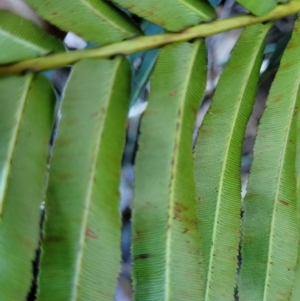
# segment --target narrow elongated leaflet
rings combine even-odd
[[[136,14],[170,31],[177,31],[182,30],[190,26],[198,24],[202,22],[209,21],[215,18],[215,12],[212,6],[205,0],[151,0],[144,1],[136,0],[111,0],[135,14]]]
[[[150,100],[141,124],[141,134],[136,162],[136,172],[135,193],[133,211],[133,255],[135,300],[152,301],[163,301],[202,300],[204,284],[200,250],[200,240],[198,230],[196,213],[195,188],[193,176],[192,147],[192,136],[196,114],[205,90],[207,58],[204,40],[199,40],[192,43],[177,43],[163,48],[160,53],[151,80]]]
[[[232,300],[234,291],[239,240],[240,222],[241,196],[240,170],[241,166],[241,152],[245,129],[252,111],[256,93],[266,36],[271,24],[263,25],[259,24],[247,27],[242,34],[220,79],[210,108],[206,115],[199,131],[194,154],[199,226],[202,242],[206,284],[205,301]]]
[[[297,257],[298,240],[298,232],[296,208],[295,150],[297,110],[299,103],[300,65],[298,58],[300,54],[300,20],[298,19],[295,24],[293,35],[285,51],[277,74],[271,88],[264,113],[261,119],[254,149],[254,158],[248,186],[248,192],[244,201],[244,214],[242,242],[242,256],[243,260],[240,277],[239,292],[241,301],[261,301],[290,300],[292,289]]]
[[[300,115],[298,111],[297,129],[296,138],[296,175],[297,191],[296,189],[297,197],[297,208],[298,228],[298,232],[300,232]],[[295,272],[295,279],[292,294],[290,301],[298,301],[300,298],[300,248],[300,244],[299,242],[298,249],[298,255],[297,266]],[[299,105],[298,103],[298,107],[299,109]]]
[[[32,73],[22,77],[12,77],[0,78],[0,202],[0,300],[26,300],[26,296],[30,288],[32,279],[32,263],[35,257],[39,237],[40,205],[43,201],[45,190],[46,172],[49,144],[53,122],[53,110],[55,97],[53,89],[47,79],[42,76],[33,77]]]
[[[49,187],[47,192],[45,234],[42,246],[43,254],[42,256],[38,300],[42,301],[65,300],[72,301],[87,300],[91,301],[108,300],[113,300],[121,260],[120,249],[120,241],[119,184],[122,153],[125,136],[125,128],[127,112],[129,103],[131,70],[128,62],[123,58],[119,57],[113,60],[84,60],[75,65],[63,96],[61,112],[61,119],[51,161],[49,181]]]
[[[44,32],[40,27],[33,22],[16,15],[8,11],[0,10],[0,43],[1,47],[0,56],[0,64],[10,63],[32,58],[48,54],[54,52],[64,51],[65,50],[62,42]]]
[[[269,13],[277,6],[277,2],[280,2],[276,0],[266,0],[262,1],[258,0],[237,0],[237,2],[239,2],[241,4],[252,13],[255,15],[260,16],[265,15]]]
[[[30,5],[45,19],[66,31],[71,31],[91,42],[98,43],[102,45],[108,44],[137,36],[142,32],[126,14],[117,9],[110,3],[104,0],[48,0],[24,0]]]

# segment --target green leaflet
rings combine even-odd
[[[298,111],[297,129],[296,140],[296,166],[297,192],[297,211],[298,225],[298,229],[299,233],[300,225],[300,115]],[[300,248],[300,244],[299,242],[298,249],[298,254],[297,267],[295,273],[295,280],[293,288],[292,296],[290,300],[291,301],[299,301],[300,297]]]
[[[290,300],[297,257],[298,233],[296,210],[295,150],[297,109],[299,102],[300,64],[298,59],[300,52],[300,20],[298,19],[295,26],[294,32],[281,61],[280,67],[270,91],[265,111],[260,122],[254,152],[254,159],[248,186],[248,191],[244,203],[244,217],[242,243],[242,254],[243,262],[241,270],[239,289],[241,301],[248,300],[259,301]]]
[[[241,166],[241,152],[246,126],[252,111],[256,93],[266,36],[271,24],[264,25],[258,24],[246,28],[234,49],[230,60],[222,74],[210,108],[199,131],[194,153],[196,186],[198,205],[199,228],[201,233],[206,284],[205,301],[232,300],[234,291],[239,240],[240,222],[241,196],[240,170]]]
[[[34,260],[39,238],[40,206],[44,198],[46,174],[46,166],[48,155],[49,142],[53,123],[53,112],[55,97],[54,92],[47,79],[42,76],[34,77],[30,74],[24,77],[12,77],[0,78],[0,204],[0,300],[25,300],[31,285],[32,276],[32,261]]]
[[[180,31],[190,26],[198,24],[202,22],[209,21],[215,18],[215,11],[206,0],[149,0],[145,1],[137,0],[112,0],[128,10],[158,25],[171,31]]]
[[[84,60],[76,64],[63,96],[61,112],[62,117],[59,126],[57,139],[54,147],[50,170],[49,187],[47,192],[45,234],[42,246],[43,250],[41,265],[40,288],[38,300],[45,301],[61,300],[76,301],[83,300],[96,301],[113,300],[121,260],[120,249],[120,241],[119,184],[122,153],[125,136],[125,126],[129,103],[131,71],[127,60],[119,57],[113,60]]]
[[[262,0],[264,1],[258,0],[237,0],[237,1],[252,13],[255,15],[260,16],[265,15],[272,11],[277,5],[277,0]]]
[[[44,0],[24,0],[31,6],[36,9],[37,13],[50,22],[56,25],[60,28],[66,31],[71,31],[91,42],[98,43],[102,45],[108,44],[137,36],[142,33],[139,28],[134,24],[126,14],[118,10],[105,0],[52,0],[48,1]]]
[[[204,284],[201,264],[200,245],[195,207],[196,205],[192,155],[192,137],[196,115],[205,89],[207,60],[204,40],[199,40],[193,43],[177,43],[163,48],[160,53],[152,77],[150,98],[149,103],[141,124],[141,134],[136,162],[136,176],[133,218],[133,248],[135,295],[135,301],[163,301],[202,300]]]
[[[52,52],[57,52],[65,50],[62,42],[44,32],[40,27],[33,22],[16,15],[8,11],[0,10],[0,43],[2,51],[0,51],[0,64],[5,64],[15,62],[48,54]]]

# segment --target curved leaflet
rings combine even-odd
[[[0,53],[0,64],[6,64],[36,57],[46,55],[52,52],[63,52],[65,49],[63,43],[52,36],[46,33],[37,25],[33,22],[16,15],[8,11],[0,10],[0,42],[2,50]]]
[[[272,11],[277,5],[278,0],[266,0],[262,1],[258,0],[237,0],[237,1],[252,13],[255,15],[260,16],[265,15]]]
[[[242,34],[233,51],[231,58],[221,76],[211,106],[206,115],[197,137],[194,154],[199,226],[202,240],[206,285],[205,296],[206,301],[232,300],[234,291],[239,241],[241,198],[241,182],[240,178],[241,160],[241,152],[245,130],[253,108],[265,43],[266,36],[271,24],[263,25],[259,24],[247,27]]]
[[[115,2],[133,13],[138,15],[170,31],[177,31],[182,30],[190,26],[198,24],[202,22],[209,21],[215,18],[215,13],[213,9],[206,0],[153,0],[142,1],[138,0],[111,0]]]
[[[112,300],[114,295],[121,261],[120,247],[121,239],[120,235],[119,190],[121,158],[125,139],[125,127],[130,95],[130,81],[131,73],[129,64],[125,58],[119,57],[113,60],[84,60],[75,65],[63,95],[61,111],[61,118],[51,160],[49,184],[46,196],[46,217],[42,253],[38,300],[44,301],[61,300],[75,301],[84,300],[94,301],[105,300]]]
[[[54,91],[46,78],[40,75],[35,78],[31,73],[23,77],[12,76],[0,79],[0,204],[0,300],[25,300],[31,285],[32,276],[32,263],[35,257],[39,239],[39,227],[41,215],[40,206],[44,198],[48,152],[54,114],[53,113],[55,97]]]
[[[71,0],[24,0],[35,9],[40,16],[62,29],[66,31],[71,31],[90,42],[98,43],[102,45],[108,44],[137,36],[141,34],[141,31],[127,15],[116,8],[106,1],[102,0]]]
[[[196,206],[192,154],[192,137],[196,114],[205,90],[207,58],[205,43],[202,39],[192,43],[177,43],[166,47],[161,50],[151,80],[151,89],[149,103],[142,120],[141,129],[141,134],[136,162],[134,207],[133,214],[133,257],[135,292],[135,300],[152,301],[152,300],[181,301],[186,299],[193,300],[202,300],[204,284],[201,262],[200,244],[195,207]]]
[[[242,254],[243,262],[240,275],[239,289],[241,301],[247,300],[256,301],[270,301],[279,300],[278,295],[284,300],[290,300],[296,264],[299,232],[297,223],[296,202],[295,153],[297,109],[299,104],[300,65],[298,59],[300,52],[300,20],[298,19],[295,24],[293,35],[283,55],[278,72],[272,85],[266,104],[266,108],[259,125],[254,151],[254,158],[249,179],[248,190],[244,202],[244,218],[242,230]]]
[[[300,225],[300,114],[298,113],[297,127],[296,142],[296,175],[297,191],[297,211],[298,225],[298,229],[299,233]],[[300,242],[299,244],[298,251],[298,255],[297,266],[295,272],[295,279],[292,294],[290,301],[298,301],[300,298],[300,246]]]

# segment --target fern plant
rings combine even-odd
[[[32,283],[32,266],[37,250],[41,252],[38,268],[36,301],[80,301],[113,300],[121,265],[121,219],[119,205],[120,168],[126,136],[128,108],[137,102],[149,81],[151,85],[147,108],[142,117],[135,166],[135,188],[132,212],[133,230],[131,245],[132,254],[134,301],[174,301],[178,300],[224,301],[236,299],[243,301],[296,301],[300,299],[299,226],[299,144],[300,20],[295,21],[292,35],[285,49],[258,128],[247,194],[242,199],[240,175],[243,143],[246,127],[253,109],[267,37],[274,20],[300,12],[300,1],[273,1],[239,0],[250,13],[216,21],[216,7],[221,1],[189,0],[148,1],[126,0],[104,1],[25,0],[42,21],[37,24],[12,12],[0,9],[0,301],[25,301]],[[208,61],[205,38],[228,30],[244,27],[243,31],[220,78],[210,107],[199,130],[194,148],[192,140],[197,112],[205,93]],[[85,50],[68,51],[61,39],[38,26],[47,22],[62,32],[72,32],[91,43]],[[47,71],[72,65],[71,74],[61,96],[55,92]],[[142,64],[134,72],[134,63],[138,57]],[[53,131],[55,116],[60,118]]]

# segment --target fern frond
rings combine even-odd
[[[46,176],[46,165],[48,154],[48,148],[53,122],[53,112],[55,97],[53,89],[47,79],[42,76],[34,77],[31,73],[24,77],[8,77],[0,79],[0,200],[0,300],[25,300],[31,285],[32,275],[32,263],[35,257],[39,239],[40,207],[44,197]]]
[[[299,103],[300,65],[298,58],[300,54],[300,20],[298,19],[295,24],[293,35],[284,53],[279,70],[272,85],[264,113],[261,119],[254,150],[254,159],[249,180],[248,190],[244,203],[244,214],[242,242],[242,256],[243,260],[241,269],[239,289],[241,301],[247,300],[256,301],[290,300],[297,258],[298,234],[296,207],[295,151],[297,110]]]
[[[232,300],[234,291],[239,241],[241,198],[240,171],[241,167],[241,151],[245,131],[254,103],[259,76],[266,36],[271,24],[263,25],[259,24],[248,27],[244,30],[220,79],[211,106],[206,115],[198,135],[194,154],[196,187],[197,191],[199,227],[201,233],[206,284],[205,300]]]

